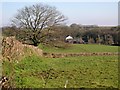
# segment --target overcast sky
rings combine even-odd
[[[111,26],[118,25],[118,2],[44,2],[44,3],[49,5],[54,6],[61,12],[66,16],[68,17],[67,24],[69,24],[69,25],[73,23],[81,24],[98,25],[106,25]],[[2,11],[0,15],[0,18],[2,14],[2,24],[3,26],[10,25],[10,21],[14,16],[17,12],[17,10],[23,8],[21,7],[32,5],[36,3],[39,3],[37,2],[9,2],[5,1],[7,2],[2,2]],[[34,0],[30,0],[32,1]],[[0,4],[1,6],[1,2]]]

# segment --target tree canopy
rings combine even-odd
[[[25,28],[28,29],[33,32],[33,36],[32,34],[31,39],[32,41],[33,39],[34,45],[36,45],[40,42],[37,37],[39,34],[40,36],[41,31],[45,28],[51,27],[52,26],[61,24],[61,23],[67,19],[67,18],[54,7],[47,5],[39,3],[40,4],[36,4],[31,6],[26,6],[23,8],[19,10],[18,11],[14,18],[13,17],[12,24],[14,25],[21,28]]]

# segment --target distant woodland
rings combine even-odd
[[[65,42],[65,38],[69,35],[73,37],[74,38],[73,43],[84,44],[96,44],[113,45],[120,45],[120,38],[119,40],[120,36],[119,33],[120,33],[119,29],[120,29],[119,27],[102,27],[101,25],[101,27],[93,25],[79,25],[74,23],[69,26],[65,25],[54,26],[50,28],[44,28],[44,30],[40,33],[42,34],[37,35],[37,39],[41,40],[40,41],[40,43],[44,43],[45,44],[53,42]],[[22,42],[28,44],[32,44],[30,45],[34,44],[32,40],[31,39],[33,33],[29,30],[24,28],[18,28],[14,26],[10,27],[3,27],[2,30],[2,35],[5,36],[9,37],[10,36],[15,36],[16,38],[17,39]]]

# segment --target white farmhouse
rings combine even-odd
[[[66,42],[71,43],[73,43],[73,37],[71,36],[67,36],[66,38]]]

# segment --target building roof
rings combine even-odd
[[[72,36],[68,36],[67,35],[66,40],[70,40],[74,38]]]

